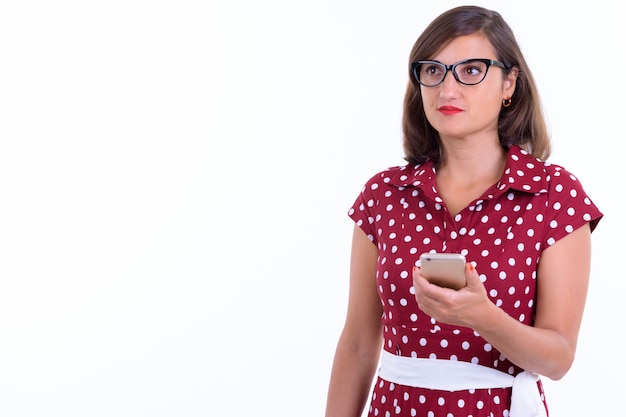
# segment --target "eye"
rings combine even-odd
[[[433,64],[426,64],[423,69],[424,74],[431,76],[437,75],[442,73],[442,71],[441,66]]]
[[[480,61],[469,61],[459,65],[456,69],[456,72],[461,79],[465,82],[475,82],[474,80],[482,79],[486,72],[487,66],[484,62]]]
[[[461,68],[461,73],[465,75],[472,76],[480,75],[482,73],[482,69],[479,66],[471,64],[466,65]]]

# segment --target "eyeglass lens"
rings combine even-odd
[[[481,61],[467,61],[453,65],[453,71],[456,79],[463,84],[472,85],[480,83],[485,78],[488,68],[488,64]],[[435,86],[442,82],[446,74],[446,67],[442,64],[433,62],[431,63],[424,63],[420,64],[416,75],[421,83],[427,86]]]

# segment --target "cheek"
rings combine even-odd
[[[438,130],[438,118],[439,114],[434,105],[429,105],[425,103],[424,104],[424,112],[425,116],[428,121],[434,128]]]
[[[422,102],[424,110],[427,116],[433,112],[436,108],[436,94],[433,93],[432,89],[430,90],[424,91],[424,87],[422,87]]]
[[[429,88],[422,86],[420,86],[420,90],[422,101],[425,107],[431,103],[433,102],[436,97],[436,91],[435,93],[436,88]]]
[[[497,125],[501,107],[501,102],[498,98],[497,101],[490,99],[488,100],[484,99],[482,101],[470,104],[469,113],[471,120],[478,125]]]
[[[470,108],[475,111],[479,110],[487,116],[495,114],[496,118],[499,115],[502,103],[503,96],[502,91],[496,88],[484,89],[476,94],[466,96],[467,103]]]

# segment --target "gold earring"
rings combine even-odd
[[[512,100],[509,96],[509,98],[503,99],[502,102],[503,107],[507,108],[511,106],[512,102]]]

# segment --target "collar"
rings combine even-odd
[[[501,192],[511,189],[534,194],[547,192],[549,177],[546,167],[548,164],[531,155],[519,146],[513,145],[508,150],[505,168],[502,176],[496,185],[496,189]],[[436,191],[436,171],[431,160],[423,164],[402,166],[389,178],[388,183],[398,187],[414,187]]]

